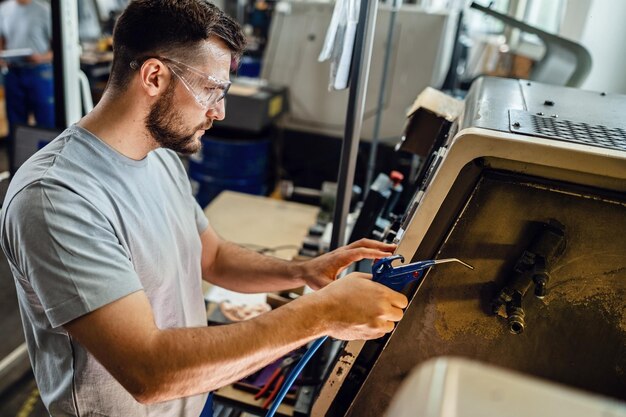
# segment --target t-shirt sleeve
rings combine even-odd
[[[3,242],[5,250],[9,256],[9,260],[33,288],[52,326],[57,327],[143,288],[134,269],[129,255],[120,242],[111,223],[97,208],[67,187],[56,184],[35,183],[30,185],[18,193],[6,207]]]

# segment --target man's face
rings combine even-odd
[[[205,123],[194,126],[190,126],[182,110],[176,105],[175,94],[176,87],[179,83],[174,81],[169,84],[165,92],[152,106],[146,120],[146,127],[159,146],[187,155],[197,152],[201,147],[200,137],[202,136],[203,132],[211,127],[212,122],[209,118],[203,122]]]
[[[182,81],[171,72],[171,80],[165,91],[151,107],[145,122],[146,128],[160,147],[167,148],[183,154],[193,154],[201,149],[201,138],[205,131],[210,129],[214,120],[222,120],[225,116],[223,100],[205,110],[185,87]],[[213,40],[205,42],[201,50],[202,56],[207,56],[204,64],[195,66],[198,70],[222,80],[228,80],[231,60],[231,53],[221,41]]]

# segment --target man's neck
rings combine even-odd
[[[80,120],[78,124],[102,140],[122,155],[135,160],[140,160],[146,157],[148,153],[157,148],[156,144],[145,127],[145,114],[138,110],[139,106],[132,102],[128,95],[114,98],[109,94],[105,93],[96,107],[87,115]]]

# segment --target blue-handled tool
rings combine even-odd
[[[401,291],[405,285],[412,281],[423,279],[425,269],[434,265],[451,262],[457,262],[473,270],[472,266],[455,258],[422,261],[400,266],[394,268],[391,263],[398,259],[403,263],[405,258],[401,255],[394,255],[389,257],[383,258],[375,262],[372,267],[373,280],[382,284],[396,291]],[[327,338],[327,335],[316,340],[306,352],[298,363],[292,370],[275,399],[266,416],[267,417],[273,417],[285,396],[306,364]]]
[[[452,262],[457,262],[472,270],[474,269],[472,266],[456,258],[429,260],[420,261],[395,267],[391,265],[394,260],[399,260],[404,263],[404,257],[401,255],[394,255],[376,261],[372,266],[373,281],[378,282],[396,291],[401,291],[409,282],[422,280],[426,269],[434,265]]]

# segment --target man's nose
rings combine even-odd
[[[208,117],[214,120],[223,120],[225,117],[225,103],[226,99],[224,98],[211,107],[207,110],[207,117]]]

